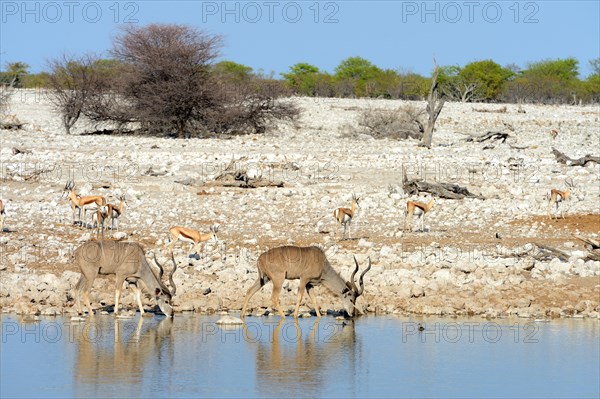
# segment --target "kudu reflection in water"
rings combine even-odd
[[[158,381],[164,373],[165,367],[172,367],[174,362],[174,352],[173,319],[167,317],[157,323],[155,319],[146,319],[140,316],[137,321],[133,319],[129,320],[107,318],[97,319],[90,319],[83,323],[74,325],[72,333],[76,340],[77,348],[75,371],[75,379],[78,384],[85,384],[87,388],[82,391],[87,393],[89,386],[98,387],[101,396],[110,396],[107,385],[119,383],[119,396],[130,397],[139,396],[148,378]],[[114,322],[114,340],[111,336],[110,324]],[[165,360],[165,352],[167,364],[162,364]]]
[[[256,343],[256,384],[260,396],[281,397],[316,396],[326,386],[331,382],[331,378],[338,378],[340,364],[352,370],[356,370],[360,363],[361,353],[361,344],[355,335],[354,321],[341,321],[328,318],[324,320],[317,318],[312,326],[304,323],[299,323],[297,319],[291,320],[281,319],[273,331],[270,339],[263,339]],[[349,375],[345,383],[352,385],[352,375]],[[252,332],[247,332],[245,336],[252,336]],[[347,386],[351,393],[352,387]],[[328,375],[330,370],[332,375]]]

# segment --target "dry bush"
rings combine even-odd
[[[361,132],[372,136],[376,138],[388,138],[400,140],[409,138],[416,139],[421,139],[424,131],[424,126],[422,121],[425,111],[412,105],[405,105],[395,109],[366,109],[360,112],[358,120],[358,125]]]
[[[281,100],[290,93],[280,82],[254,78],[233,85],[223,82],[223,87],[230,87],[225,92],[222,106],[217,114],[210,120],[208,125],[212,131],[222,133],[264,133],[276,120],[285,120],[294,121],[299,115],[299,110],[296,105],[289,101]]]
[[[99,61],[97,57],[90,55],[77,58],[64,55],[62,57],[54,59],[49,62],[50,73],[49,77],[50,93],[50,100],[55,110],[60,114],[65,129],[68,135],[72,128],[82,115],[90,97],[95,93],[99,92],[102,83],[98,78],[99,74],[95,70]]]
[[[215,106],[218,100],[214,95],[214,83],[210,76],[211,63],[217,58],[222,39],[218,36],[212,36],[187,26],[168,24],[154,24],[144,27],[130,25],[123,28],[122,34],[116,37],[111,53],[122,66],[118,79],[119,93],[129,105],[127,112],[131,118],[138,121],[151,133],[174,133],[180,137],[191,135],[192,125],[205,118],[205,112]]]
[[[286,94],[281,84],[254,76],[238,79],[215,70],[212,64],[216,58],[221,44],[221,37],[209,35],[188,26],[164,24],[154,24],[145,27],[127,26],[115,40],[111,53],[116,58],[110,61],[104,60],[93,69],[94,90],[90,94],[86,85],[80,85],[81,94],[74,95],[69,107],[70,113],[63,111],[70,121],[82,114],[92,121],[117,124],[117,130],[128,124],[134,124],[142,134],[188,137],[200,136],[209,133],[235,133],[264,132],[275,120],[295,118],[299,113],[298,108],[277,100]]]

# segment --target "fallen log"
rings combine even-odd
[[[403,191],[409,195],[415,195],[421,192],[426,192],[438,197],[448,199],[463,199],[469,197],[469,198],[486,199],[482,196],[478,195],[472,193],[466,188],[453,183],[436,183],[423,181],[418,179],[408,180],[406,174],[406,172],[403,168]]]
[[[600,249],[600,241],[595,240],[590,238],[583,237],[579,235],[575,234],[574,237],[584,242],[592,247],[592,249]]]
[[[568,254],[558,249],[541,244],[537,243],[534,243],[538,250],[533,256],[533,258],[539,261],[548,261],[557,258],[563,262],[567,262],[569,258]]]
[[[574,237],[582,241],[588,245],[588,254],[584,260],[600,261],[600,241],[595,240],[590,238],[583,237],[579,235],[574,235]]]
[[[271,181],[267,179],[249,179],[247,180],[228,180],[214,181],[207,184],[213,186],[245,188],[273,187],[281,188],[285,186],[283,181]]]
[[[284,187],[284,181],[275,181],[267,179],[249,177],[247,171],[244,169],[240,169],[236,168],[236,163],[233,159],[225,168],[223,172],[215,178],[214,182],[210,182],[210,185],[215,186],[230,187],[247,188],[270,187]]]
[[[600,165],[600,156],[593,156],[589,154],[577,159],[570,158],[570,157],[554,148],[553,147],[552,151],[556,158],[557,162],[568,165],[573,166],[586,166],[590,162],[594,162]]]
[[[25,149],[14,147],[13,146],[12,151],[13,155],[22,154],[31,154],[32,152],[32,151],[28,149]]]
[[[500,142],[505,143],[506,141],[510,136],[508,133],[502,132],[498,132],[488,131],[488,132],[482,135],[478,136],[472,136],[467,138],[466,141],[469,142],[483,142],[489,140],[503,140]]]

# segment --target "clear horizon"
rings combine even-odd
[[[112,41],[122,24],[178,23],[193,26],[209,33],[223,36],[223,46],[220,59],[233,61],[252,67],[255,72],[274,73],[277,78],[291,66],[302,61],[312,64],[329,73],[343,60],[352,56],[360,56],[383,68],[430,75],[434,57],[439,65],[463,65],[476,60],[491,59],[503,66],[515,64],[525,69],[527,63],[550,59],[574,57],[579,61],[580,78],[585,78],[592,72],[588,61],[600,57],[600,2],[595,0],[585,1],[442,1],[255,1],[67,1],[63,2],[11,1],[1,0],[0,5],[0,66],[4,69],[7,63],[19,61],[28,63],[33,74],[45,70],[47,61],[64,53],[75,55],[94,53],[106,56]]]

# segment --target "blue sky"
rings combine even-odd
[[[475,60],[492,59],[502,65],[514,63],[524,68],[528,61],[572,57],[579,59],[582,78],[590,73],[589,60],[600,57],[600,1],[412,1],[160,1],[68,1],[12,1],[0,0],[0,63],[3,69],[7,62],[24,61],[31,65],[33,73],[43,70],[48,59],[63,54],[103,53],[110,48],[112,39],[121,24],[178,23],[187,24],[224,37],[223,58],[245,64],[268,73],[273,71],[278,75],[297,62],[309,62],[330,73],[344,59],[351,56],[361,56],[381,67],[427,74],[431,73],[433,56],[440,65],[462,65]]]

